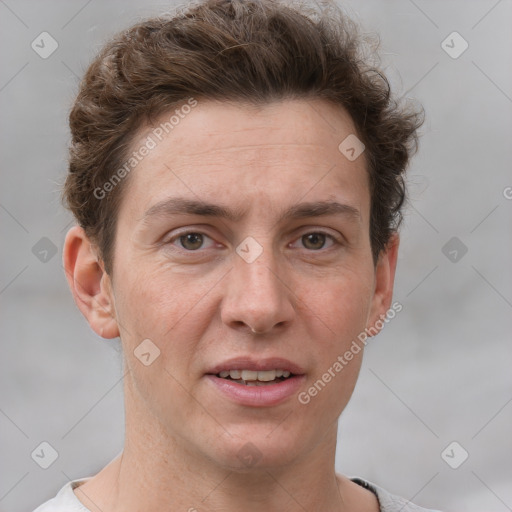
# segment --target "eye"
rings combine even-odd
[[[333,237],[335,236],[322,232],[311,232],[301,236],[299,240],[301,241],[303,246],[307,249],[315,251],[328,248],[340,243]],[[327,242],[330,244],[326,247]]]
[[[176,242],[178,242],[178,247],[187,251],[197,251],[198,249],[205,248],[205,243],[209,247],[213,246],[215,243],[211,238],[204,234],[199,232],[187,232],[185,233],[179,234],[170,239],[168,243],[175,245]],[[210,242],[208,245],[208,241]]]

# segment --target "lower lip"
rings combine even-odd
[[[297,393],[305,379],[305,375],[299,375],[290,377],[283,381],[277,383],[260,386],[249,386],[232,381],[209,374],[206,376],[222,394],[238,404],[248,406],[261,407],[278,405]]]

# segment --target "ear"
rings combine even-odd
[[[367,328],[372,336],[378,333],[384,324],[383,320],[390,307],[393,293],[395,273],[397,262],[399,243],[400,242],[398,233],[394,233],[391,237],[385,249],[380,253],[375,270],[375,277],[374,281],[375,285],[370,313],[368,319]]]
[[[94,247],[81,227],[75,226],[68,231],[64,244],[63,255],[63,262],[67,280],[76,304],[92,328],[99,336],[109,339],[119,337],[119,330],[115,315],[114,299],[110,278],[104,269],[103,264],[97,255]]]

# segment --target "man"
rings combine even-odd
[[[397,231],[405,192],[402,177],[415,145],[421,114],[402,109],[391,100],[387,80],[359,58],[363,43],[349,20],[333,7],[319,18],[310,12],[269,0],[243,2],[214,0],[195,4],[175,16],[148,20],[126,30],[106,45],[87,71],[70,117],[72,139],[69,174],[65,186],[66,201],[79,223],[67,233],[63,265],[76,303],[95,332],[103,338],[120,337],[124,353],[126,430],[124,452],[95,476],[71,482],[36,512],[88,510],[92,512],[179,511],[404,511],[423,510],[363,480],[337,475],[334,466],[338,418],[350,399],[359,372],[365,340],[361,333],[377,334],[390,311],[399,239]]]

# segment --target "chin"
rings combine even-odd
[[[284,429],[279,432],[280,426],[272,425],[264,425],[256,429],[254,425],[240,426],[229,430],[230,435],[226,433],[215,442],[217,450],[213,457],[222,466],[231,471],[246,473],[259,469],[270,469],[288,465],[294,462],[296,458],[300,456],[300,448],[305,446],[300,439]]]

